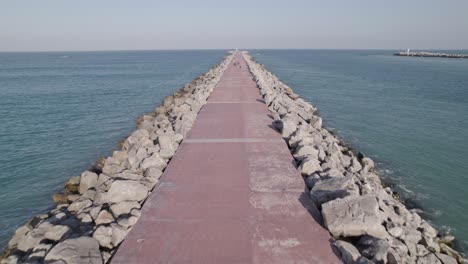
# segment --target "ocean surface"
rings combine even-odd
[[[459,247],[468,253],[468,60],[394,57],[391,51],[282,50],[255,50],[250,53],[303,97],[319,107],[325,126],[337,132],[342,139],[375,160],[383,178],[402,194],[408,203],[442,230],[457,235]],[[4,247],[17,226],[39,213],[45,212],[53,205],[51,196],[62,189],[63,183],[71,176],[78,175],[87,168],[100,156],[109,156],[117,147],[117,142],[135,129],[135,120],[141,113],[152,111],[163,98],[204,72],[224,56],[224,51],[145,51],[125,52],[0,53],[0,248]]]
[[[118,141],[127,136],[135,129],[137,117],[146,112],[150,112],[161,103],[162,99],[206,71],[225,55],[225,51],[135,51],[133,52],[61,52],[39,53],[0,53],[0,250],[4,248],[16,228],[34,215],[45,212],[53,206],[51,195],[62,190],[64,182],[71,176],[78,175],[96,161],[98,157],[111,155],[112,151],[117,149]]]
[[[454,234],[458,239],[457,247],[468,253],[468,59],[414,58],[392,56],[393,51],[282,50],[259,50],[250,52],[260,62],[264,64],[284,82],[293,88],[298,94],[318,107],[325,126],[336,131],[343,140],[376,161],[384,181],[394,186],[410,206],[418,210],[442,231]],[[448,53],[468,53],[468,51],[444,51]]]

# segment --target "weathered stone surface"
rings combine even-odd
[[[108,192],[101,195],[97,202],[102,203],[100,204],[107,203],[118,203],[124,201],[141,201],[147,197],[148,190],[144,185],[138,182],[129,180],[117,180],[112,183],[110,188]]]
[[[435,253],[435,254],[442,263],[443,264],[457,264],[457,260],[454,258],[448,255],[440,253]]]
[[[290,137],[297,129],[297,117],[287,114],[281,121],[282,125],[281,128],[282,126],[281,132],[283,137],[286,138]]]
[[[128,228],[136,224],[138,220],[138,217],[134,216],[130,216],[130,217],[118,220],[118,224],[123,227]]]
[[[128,231],[127,228],[122,227],[117,224],[111,224],[112,232],[111,242],[114,247],[118,246],[124,239],[127,235]]]
[[[10,241],[9,240],[8,246],[11,247],[17,244],[19,240],[27,234],[31,230],[28,226],[24,225],[23,225],[16,230],[14,235]]]
[[[403,229],[403,233],[402,237],[405,242],[410,242],[408,243],[416,244],[420,242],[422,238],[422,236],[421,232],[410,227],[406,227],[404,228]]]
[[[68,239],[54,246],[48,253],[45,257],[45,263],[56,263],[77,264],[81,264],[85,263],[90,264],[102,264],[102,259],[101,254],[99,250],[99,246],[98,242],[94,239],[89,237],[77,237],[79,238]]]
[[[113,177],[115,178],[138,181],[142,179],[143,177],[144,176],[136,173],[132,173],[131,171],[124,171],[122,172],[117,174]]]
[[[319,151],[313,146],[311,145],[305,145],[298,147],[298,148],[294,154],[294,157],[301,160],[304,159],[309,156],[318,158]]]
[[[426,255],[418,258],[416,262],[416,264],[441,264],[440,260],[432,253],[430,253]]]
[[[462,264],[468,263],[468,261],[461,256],[461,254],[456,251],[448,246],[449,245],[441,244],[440,245],[441,252],[446,254],[456,259],[459,263],[464,263]]]
[[[60,225],[56,225],[47,230],[44,236],[45,238],[53,241],[57,241],[63,238],[65,234],[69,233],[71,230],[68,226]]]
[[[160,147],[160,151],[159,154],[162,158],[166,158],[166,159],[171,157],[175,154],[176,150],[176,148],[173,143],[172,137],[167,135],[163,135],[158,137],[158,143]]]
[[[131,210],[135,208],[140,210],[141,206],[138,202],[126,201],[115,204],[113,204],[110,208],[113,214],[117,217],[124,214],[130,214]]]
[[[159,179],[163,172],[161,169],[155,168],[148,168],[144,173],[144,177],[151,179],[151,181],[153,181]]]
[[[123,171],[126,168],[121,165],[112,164],[108,164],[106,163],[102,169],[102,172],[106,174],[107,175],[114,175],[118,173]]]
[[[111,213],[110,213],[106,210],[102,210],[98,215],[96,219],[95,218],[95,223],[96,225],[107,224],[114,222],[114,218]]]
[[[336,246],[340,253],[340,255],[345,264],[354,264],[361,255],[360,254],[357,248],[350,243],[340,240],[338,240],[334,242],[335,247]]]
[[[85,193],[88,189],[93,188],[95,188],[97,184],[98,175],[95,173],[87,171],[86,171],[81,174],[80,184],[79,187],[79,191],[81,194]]]
[[[387,263],[387,254],[390,247],[389,243],[385,240],[369,236],[364,236],[357,242],[357,247],[362,255],[367,258],[375,262],[382,263]]]
[[[32,263],[36,262],[34,260],[40,259],[44,258],[46,254],[50,249],[53,245],[51,244],[43,244],[41,243],[34,247],[31,254],[29,255],[27,260],[26,263]]]
[[[108,226],[100,226],[94,231],[93,236],[93,237],[97,242],[98,240],[99,245],[106,248],[113,248],[112,241],[112,228]]]
[[[79,212],[85,208],[86,208],[92,205],[92,201],[90,199],[84,198],[79,198],[67,207],[70,212]]]
[[[146,158],[140,165],[140,168],[144,171],[149,168],[157,168],[162,170],[163,169],[166,167],[166,163],[157,153],[153,153],[150,157]]]
[[[306,157],[302,162],[299,168],[299,169],[303,175],[311,175],[312,173],[319,172],[322,170],[320,163],[318,159],[313,157]]]
[[[333,200],[337,198],[343,198],[350,195],[359,195],[359,191],[357,186],[356,186],[352,177],[348,176],[349,177],[335,178],[331,178],[322,180],[316,183],[310,192],[310,195],[316,204],[320,205],[329,201]]]
[[[385,237],[386,233],[385,229],[382,225],[378,204],[376,198],[371,196],[349,196],[342,199],[337,199],[326,203],[322,205],[322,213],[325,225],[334,237],[343,237],[367,235],[374,236],[380,238]]]

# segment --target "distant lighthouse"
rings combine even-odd
[[[410,49],[407,49],[407,56],[411,55],[410,54]]]

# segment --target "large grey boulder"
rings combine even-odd
[[[297,122],[298,124],[297,116],[289,114],[287,114],[281,121],[282,126],[281,131],[283,139],[284,138],[289,138],[297,129]]]
[[[160,151],[159,155],[163,158],[170,158],[174,155],[176,151],[176,146],[175,148],[174,142],[171,136],[167,135],[162,135],[158,137],[158,143],[160,147]]]
[[[138,202],[130,201],[125,201],[117,204],[113,204],[110,208],[112,212],[115,216],[117,219],[120,215],[129,214],[130,214],[131,210],[137,208],[135,209],[139,209],[142,207],[141,206]]]
[[[335,247],[337,248],[340,253],[341,258],[344,262],[346,264],[354,264],[361,255],[356,247],[350,243],[340,240],[336,240],[334,243]]]
[[[140,168],[144,171],[149,168],[157,168],[162,170],[163,169],[166,167],[166,162],[162,159],[160,155],[156,153],[153,153],[152,155],[144,160],[143,161],[140,165]]]
[[[101,246],[107,248],[111,249],[117,246],[121,243],[128,233],[127,228],[125,228],[117,224],[114,223],[109,226],[99,226],[93,234],[93,238],[95,238]]]
[[[299,168],[300,172],[304,175],[310,175],[316,172],[318,172],[322,171],[322,166],[321,168],[319,160],[315,157],[308,156],[308,157],[303,160]]]
[[[390,248],[389,244],[386,240],[377,238],[370,236],[364,236],[357,242],[357,247],[363,256],[375,262],[380,263],[387,263],[387,254]]]
[[[90,199],[82,197],[80,197],[68,206],[68,211],[72,212],[76,212],[79,213],[84,209],[91,206],[93,203]]]
[[[71,232],[71,230],[68,226],[62,225],[56,225],[47,230],[44,236],[46,239],[54,241],[58,241],[63,238],[66,234]]]
[[[350,195],[359,195],[359,191],[357,186],[356,186],[352,177],[348,176],[349,177],[334,178],[330,178],[322,180],[316,183],[309,193],[311,197],[318,206],[329,201],[339,198],[343,198]]]
[[[435,254],[431,253],[430,253],[426,255],[418,258],[416,262],[416,264],[442,264],[440,260],[437,258]]]
[[[106,203],[110,203],[110,204],[123,202],[124,201],[140,201],[144,200],[147,196],[148,190],[146,186],[136,181],[126,180],[117,180],[112,183],[108,192],[101,195],[96,201],[102,203],[100,204]]]
[[[448,255],[439,253],[435,253],[436,255],[443,264],[457,264],[457,260],[454,258]]]
[[[301,159],[300,160],[304,159],[309,156],[316,157],[318,158],[319,151],[314,146],[310,145],[305,145],[297,148],[297,149],[293,156],[297,159]]]
[[[17,243],[17,249],[23,252],[26,252],[34,248],[43,239],[45,234],[52,226],[53,225],[48,222],[43,222],[25,235],[20,238]]]
[[[81,264],[85,263],[90,264],[101,264],[102,262],[101,252],[100,252],[98,243],[95,239],[88,237],[77,237],[79,238],[68,239],[60,243],[53,247],[45,257],[45,263],[58,263],[77,264]]]
[[[88,189],[93,188],[95,188],[97,184],[98,176],[96,173],[86,171],[82,173],[81,176],[79,187],[79,191],[81,194],[85,193]]]
[[[377,201],[375,197],[371,196],[348,196],[342,199],[338,199],[322,204],[322,215],[326,226],[334,237],[348,237],[368,235],[380,238],[385,238],[387,234],[382,222]]]

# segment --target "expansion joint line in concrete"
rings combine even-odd
[[[241,138],[234,138],[218,139],[201,138],[197,139],[186,139],[181,143],[246,143],[267,142],[283,142],[285,141],[281,138],[277,139],[271,139]]]
[[[252,104],[259,103],[261,102],[255,101],[212,101],[208,101],[207,104],[240,104],[245,103]]]

